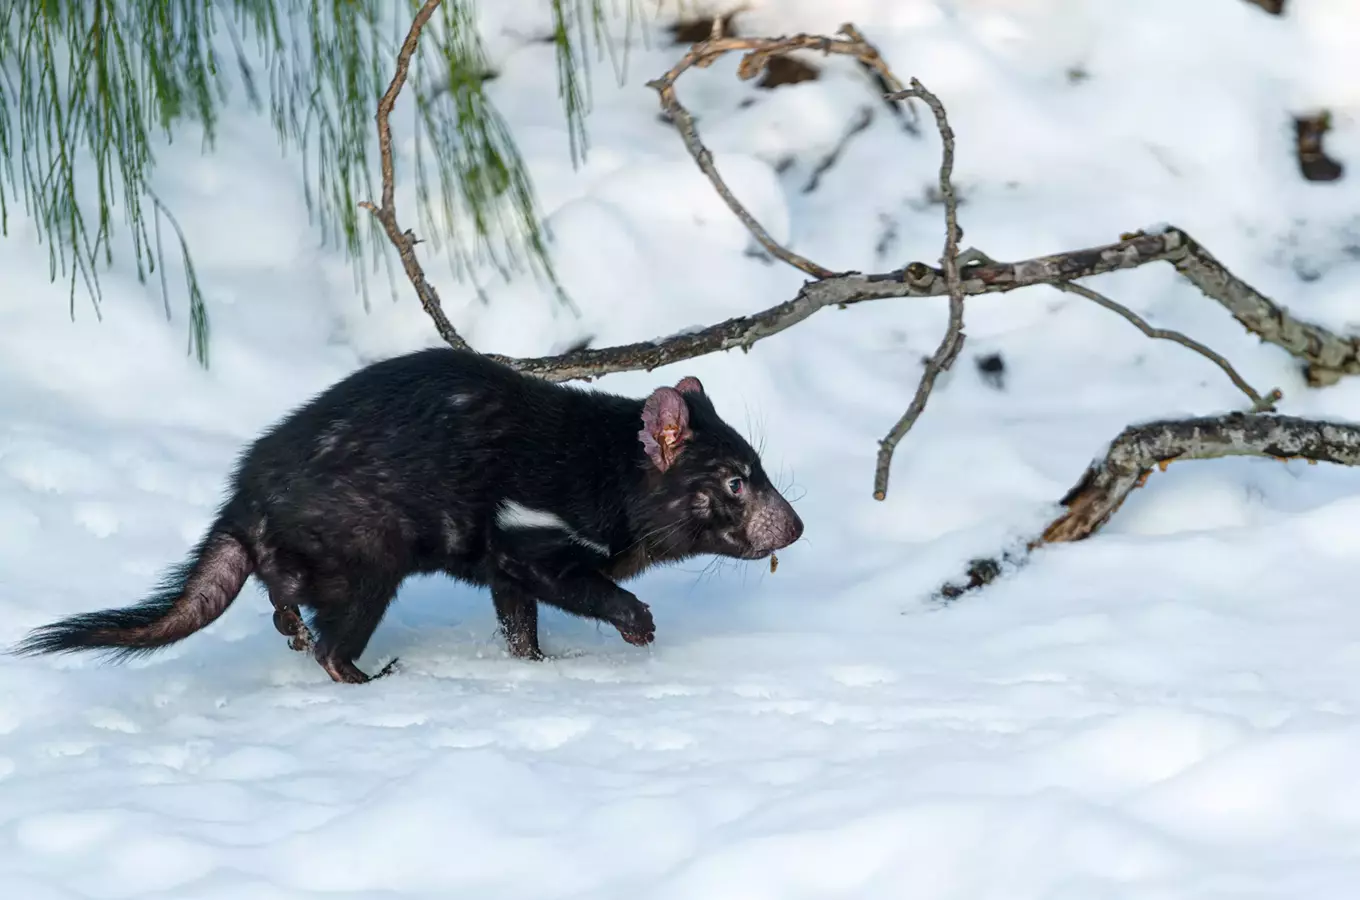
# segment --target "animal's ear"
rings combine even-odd
[[[686,376],[679,381],[675,386],[676,390],[681,393],[696,393],[702,395],[705,393],[702,383],[695,376]]]
[[[642,414],[643,428],[637,433],[646,453],[658,470],[664,472],[671,466],[690,436],[688,408],[680,392],[674,388],[660,387],[655,390],[644,403]]]

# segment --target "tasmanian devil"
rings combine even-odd
[[[707,554],[752,560],[763,558],[799,539],[804,523],[764,473],[758,454],[716,411],[699,380],[690,376],[641,400],[542,381],[472,352],[433,348],[371,364],[332,386],[264,433],[241,456],[217,518],[191,555],[142,603],[128,608],[77,615],[36,629],[15,649],[21,654],[97,650],[121,660],[173,644],[206,627],[224,612],[253,573],[263,583],[275,609],[274,622],[296,650],[310,649],[326,672],[337,682],[362,683],[370,678],[355,665],[405,577],[439,572],[488,588],[511,654],[541,660],[537,629],[537,602],[612,624],[627,642],[642,645],[654,640],[654,621],[647,605],[617,584],[658,563]],[[311,609],[311,630],[303,623],[300,608]]]

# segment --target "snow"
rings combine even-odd
[[[609,629],[544,610],[544,663],[508,659],[486,594],[428,577],[408,582],[361,663],[371,671],[400,655],[400,674],[359,688],[337,685],[277,636],[254,583],[216,625],[162,655],[118,669],[80,658],[0,659],[0,896],[22,898],[535,898],[1211,900],[1349,896],[1360,877],[1360,616],[1353,589],[1360,544],[1360,472],[1242,459],[1170,466],[1134,496],[1095,539],[1046,551],[987,590],[939,607],[930,594],[972,560],[1034,532],[1089,461],[1130,421],[1243,408],[1244,399],[1211,364],[1076,297],[1040,288],[968,301],[966,350],[896,454],[887,502],[870,498],[876,443],[906,406],[947,318],[943,300],[885,301],[825,312],[750,349],[596,383],[629,394],[696,374],[728,419],[754,436],[808,527],[804,541],[780,554],[780,568],[703,561],[647,575],[634,586],[658,620],[657,643],[635,649]],[[1312,0],[1275,19],[1242,0],[1110,4],[1055,0],[763,0],[739,20],[752,33],[827,32],[854,21],[905,79],[915,75],[947,104],[955,132],[964,242],[1003,260],[1109,243],[1144,221],[1182,226],[1238,274],[1303,317],[1340,329],[1357,322],[1360,13],[1349,0]],[[238,449],[281,414],[367,360],[438,342],[404,282],[391,303],[380,281],[366,312],[342,257],[316,245],[295,158],[280,158],[266,120],[228,115],[211,158],[190,135],[161,151],[156,185],[190,236],[213,320],[211,370],[186,355],[187,321],[125,265],[108,274],[101,321],[78,296],[74,316],[18,209],[0,258],[0,643],[61,615],[132,603],[200,537]],[[791,298],[806,276],[751,253],[753,242],[699,174],[644,83],[677,58],[661,30],[630,50],[625,84],[597,64],[588,163],[573,172],[546,45],[547,3],[482,4],[497,99],[532,169],[576,318],[532,279],[479,274],[487,305],[439,259],[426,266],[456,326],[481,350],[542,355],[590,335],[594,346],[656,338]],[[833,270],[882,271],[940,255],[943,211],[925,199],[937,176],[939,143],[922,109],[920,138],[904,132],[849,61],[832,60],[823,79],[765,93],[735,79],[731,57],[679,83],[731,187],[777,239]],[[1293,359],[1250,335],[1165,266],[1094,278],[1093,283],[1155,324],[1182,330],[1224,353],[1257,389],[1282,388],[1282,412],[1356,420],[1360,381],[1308,390]],[[1291,113],[1325,106],[1334,116],[1326,147],[1352,171],[1331,185],[1304,183],[1291,154]],[[875,115],[810,194],[801,187],[867,105]],[[1006,362],[1001,391],[981,379],[974,360],[995,352]],[[409,181],[397,192],[404,219],[414,219]]]

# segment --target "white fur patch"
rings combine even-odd
[[[551,528],[567,531],[571,531],[561,518],[550,512],[533,509],[513,501],[507,500],[502,504],[497,517],[497,524],[504,529]]]
[[[595,551],[605,556],[609,556],[609,548],[602,544],[593,541],[571,531],[570,536],[572,540],[579,544]]]
[[[608,555],[609,551],[608,547],[576,533],[557,515],[547,511],[533,509],[513,501],[507,500],[502,503],[497,515],[497,526],[506,530],[521,529],[546,528],[564,531],[570,540],[604,555]]]

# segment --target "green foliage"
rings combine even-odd
[[[168,139],[187,119],[199,123],[206,153],[213,149],[219,113],[229,99],[221,52],[226,43],[249,105],[267,110],[282,147],[300,153],[308,207],[324,241],[344,248],[367,301],[367,262],[389,261],[380,227],[357,203],[379,195],[374,112],[392,76],[396,54],[420,1],[368,0],[4,0],[0,7],[0,229],[8,235],[9,205],[20,196],[49,252],[51,278],[67,278],[72,315],[82,282],[97,314],[102,298],[98,268],[113,264],[114,208],[121,205],[139,280],[159,271],[167,316],[170,311],[160,224],[167,221],[178,237],[187,280],[191,349],[205,367],[208,359],[208,315],[184,234],[151,187],[157,131]],[[525,264],[557,284],[540,229],[532,185],[509,132],[483,89],[490,73],[475,26],[471,0],[445,0],[423,33],[402,99],[414,105],[416,209],[425,236],[435,243],[450,238],[459,275],[473,259],[490,260],[504,274]],[[588,75],[583,48],[587,36],[613,51],[604,28],[604,0],[551,0],[559,81],[574,163],[585,153],[583,75]],[[635,0],[625,0],[631,33]],[[403,125],[393,116],[394,140]]]

